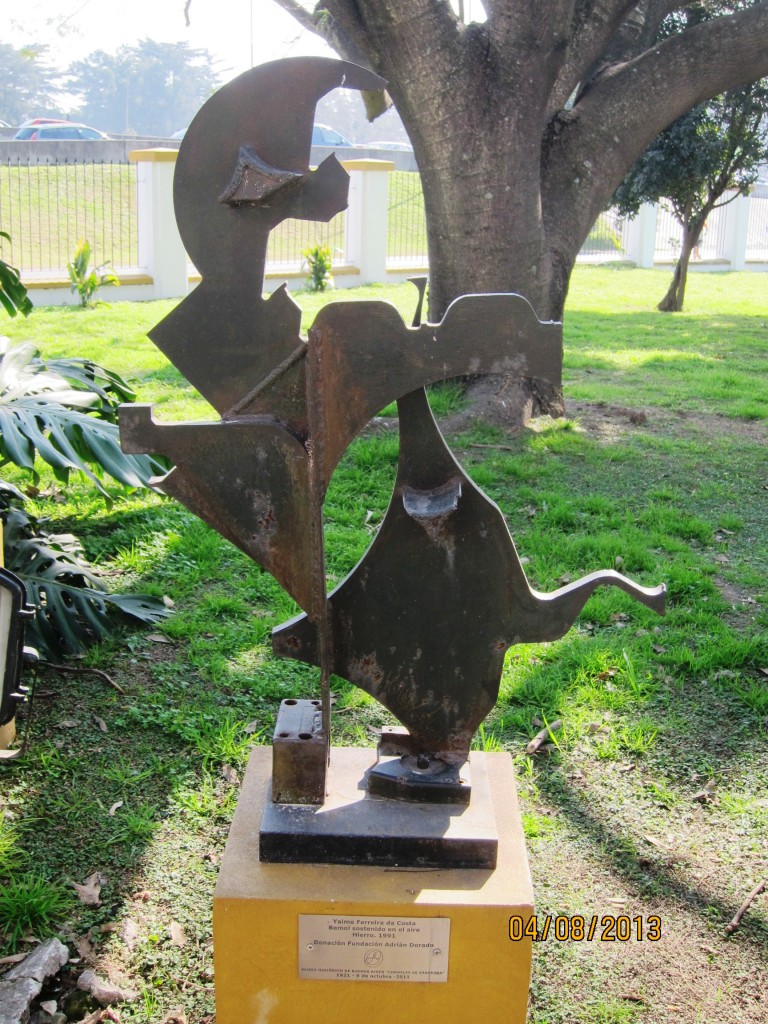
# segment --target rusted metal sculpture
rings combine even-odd
[[[202,277],[201,283],[149,336],[222,415],[219,422],[157,425],[148,406],[128,406],[121,411],[122,446],[129,452],[163,452],[177,465],[161,485],[276,577],[305,613],[274,631],[274,649],[282,655],[320,665],[322,699],[285,702],[277,718],[273,796],[275,805],[322,805],[330,734],[329,676],[333,672],[369,692],[407,727],[387,730],[366,780],[370,793],[405,800],[463,805],[469,801],[468,752],[473,735],[496,701],[505,652],[511,644],[555,639],[565,634],[593,590],[602,583],[618,586],[657,611],[663,611],[664,587],[645,589],[613,571],[597,572],[548,595],[530,588],[500,510],[474,485],[448,449],[428,407],[424,385],[454,376],[505,373],[561,382],[561,324],[539,322],[526,299],[509,294],[469,295],[454,301],[439,324],[406,325],[394,307],[384,302],[334,302],[321,309],[305,342],[299,335],[300,311],[283,287],[265,301],[262,292],[268,232],[287,217],[326,221],[346,206],[348,176],[333,156],[313,171],[308,166],[315,103],[333,87],[378,90],[385,83],[371,72],[344,62],[303,57],[256,67],[223,88],[200,111],[185,136],[176,167],[175,206],[181,236]],[[379,533],[358,565],[331,595],[326,594],[322,507],[328,483],[345,449],[377,412],[393,400],[399,401],[400,459],[394,494]]]

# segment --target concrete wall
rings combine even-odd
[[[178,149],[179,140],[138,139],[132,138],[123,140],[81,140],[37,141],[0,139],[0,163],[34,160],[43,163],[47,160],[51,162],[78,162],[119,163],[128,162],[130,152],[137,149],[146,149],[159,146]]]
[[[0,137],[0,163],[32,160],[58,162],[68,161],[117,162],[128,162],[130,152],[139,149],[161,148],[179,149],[180,140],[137,137],[105,141],[74,141],[70,140],[44,141],[14,140]],[[352,159],[381,159],[393,162],[396,170],[417,171],[417,166],[412,153],[366,147],[357,148],[313,146],[311,150],[310,165],[318,166],[329,154],[335,153],[340,161]],[[1,130],[12,135],[16,129]]]

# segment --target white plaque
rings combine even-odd
[[[299,977],[306,979],[421,982],[447,982],[450,934],[450,919],[434,917],[370,917],[319,915],[299,915]]]

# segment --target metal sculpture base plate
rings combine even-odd
[[[492,868],[496,866],[498,838],[484,753],[474,751],[470,756],[472,779],[472,798],[468,806],[404,801],[373,795],[367,791],[366,774],[375,763],[375,753],[365,748],[332,748],[328,777],[328,796],[321,806],[266,802],[260,828],[260,860],[274,863],[310,863],[367,865],[390,867],[413,867]]]

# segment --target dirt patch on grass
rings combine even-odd
[[[602,402],[585,402],[566,400],[565,417],[578,421],[581,427],[592,435],[600,437],[610,437],[630,431],[635,428],[646,428],[673,437],[677,432],[695,433],[705,436],[720,437],[724,435],[762,443],[768,442],[768,425],[763,421],[728,417],[716,414],[707,415],[680,410],[673,411],[660,407],[652,406],[633,408]]]

